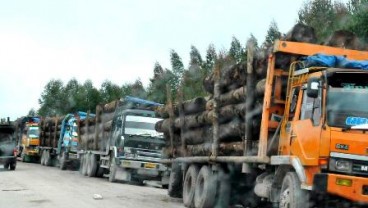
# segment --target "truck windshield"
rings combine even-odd
[[[39,128],[37,127],[30,127],[28,131],[28,137],[33,138],[38,138],[39,136]]]
[[[368,109],[365,104],[368,103],[368,74],[363,72],[364,73],[349,73],[337,72],[328,77],[327,107],[327,122],[329,126],[337,127],[341,127],[343,128],[368,123]]]
[[[127,115],[125,119],[124,130],[124,134],[131,135],[138,135],[154,137],[163,137],[162,133],[160,133],[155,130],[155,126],[156,122],[160,121],[162,119],[156,118],[139,116],[131,115]]]

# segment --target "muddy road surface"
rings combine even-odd
[[[14,208],[31,207],[43,208],[44,207],[62,208],[66,207],[71,208],[82,208],[86,207],[97,208],[159,208],[163,207],[168,208],[182,208],[183,206],[180,199],[176,199],[170,198],[167,194],[167,189],[163,189],[151,182],[143,186],[120,183],[112,183],[108,182],[107,178],[91,178],[80,175],[78,171],[62,171],[55,167],[47,167],[37,164],[18,162],[16,171],[12,171],[4,170],[2,166],[0,168],[0,207]]]

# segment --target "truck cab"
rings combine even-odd
[[[16,168],[16,154],[17,156],[16,147],[15,129],[14,125],[11,124],[9,120],[7,121],[9,122],[0,122],[0,164],[3,164],[5,169],[15,170]]]
[[[40,144],[40,120],[42,120],[38,117],[24,117],[21,122],[20,133],[21,131],[21,138],[19,147],[20,149],[20,155],[22,159],[23,162],[29,162],[33,159],[38,159],[39,157],[38,151],[38,147]]]
[[[285,141],[280,146],[281,154],[297,156],[304,170],[300,172],[302,185],[322,194],[328,194],[344,198],[352,201],[368,203],[368,161],[367,157],[368,143],[368,137],[366,133],[368,129],[368,111],[364,103],[368,100],[368,71],[364,70],[317,67],[295,72],[294,78],[300,78],[295,80],[290,89],[290,107],[286,115],[281,132],[281,141]]]
[[[161,119],[155,117],[155,111],[136,109],[123,109],[118,111],[114,117],[112,127],[111,141],[113,145],[117,147],[117,151],[115,160],[116,164],[125,172],[125,180],[132,180],[138,182],[143,182],[143,180],[161,180],[167,174],[168,176],[167,167],[159,162],[160,162],[162,155],[162,149],[165,144],[162,133],[158,133],[155,129],[155,123]],[[114,180],[116,176],[116,170],[114,169],[110,174],[110,180]]]

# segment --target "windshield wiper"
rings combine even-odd
[[[358,124],[360,125],[350,126],[342,128],[343,131],[352,130],[368,130],[368,124]]]

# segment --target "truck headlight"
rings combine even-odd
[[[330,160],[329,169],[332,171],[345,172],[350,173],[352,170],[352,162],[348,160],[335,158],[331,158]]]

